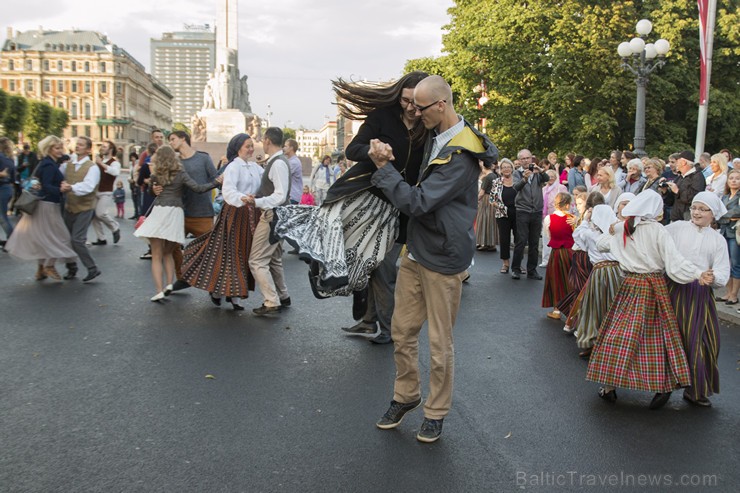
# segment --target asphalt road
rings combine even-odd
[[[414,439],[423,415],[420,410],[408,415],[398,429],[384,432],[373,426],[391,400],[394,371],[391,346],[377,346],[340,332],[339,326],[352,324],[349,299],[315,300],[307,284],[306,267],[291,255],[284,258],[293,307],[277,318],[252,317],[250,309],[262,303],[259,293],[248,299],[244,313],[212,306],[205,293],[190,288],[160,305],[148,300],[154,294],[147,261],[138,260],[144,244],[131,235],[133,221],[124,221],[122,243],[92,248],[104,275],[89,284],[33,280],[34,266],[0,254],[2,314],[0,324],[0,492],[92,492],[127,491],[218,492],[326,491],[349,492],[421,491],[433,492],[514,491],[740,491],[740,437],[739,326],[723,326],[720,362],[722,393],[713,398],[713,409],[690,407],[677,392],[664,410],[648,411],[649,394],[619,390],[619,402],[613,406],[596,397],[597,385],[585,380],[586,363],[578,358],[575,342],[540,307],[542,281],[512,280],[499,272],[498,253],[480,253],[466,287],[455,331],[456,367],[454,402],[440,442],[424,445]],[[422,341],[422,369],[428,370],[426,339]]]

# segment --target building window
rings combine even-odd
[[[51,90],[51,84],[49,80],[44,80],[43,83],[43,91],[46,92],[50,92]]]
[[[71,81],[71,92],[78,92],[78,82],[76,81]]]
[[[106,93],[107,91],[107,83],[104,81],[100,83],[100,92],[102,93]]]
[[[33,92],[34,90],[34,81],[32,80],[27,80],[26,83],[26,91],[29,92]]]
[[[70,117],[73,119],[77,119],[78,117],[78,106],[77,102],[72,102],[71,104]]]
[[[100,62],[100,72],[106,72],[106,62]]]
[[[15,80],[10,80],[9,83],[9,90],[11,91],[15,91]]]
[[[57,70],[61,72],[62,70],[63,72],[63,63],[62,61],[58,61],[57,64]]]
[[[72,61],[71,64],[71,71],[75,72],[77,69],[76,61]]]
[[[120,82],[116,82],[115,91],[116,95],[121,95],[122,93],[122,83]]]
[[[85,125],[84,128],[84,132],[86,137],[90,138],[91,136],[91,128],[89,125]]]
[[[33,61],[31,60],[26,60],[26,70],[28,71],[32,71],[33,69]]]
[[[57,108],[64,109],[64,103],[60,101],[60,103],[59,101],[57,105],[59,107]]]
[[[107,105],[106,103],[102,103],[101,106],[101,118],[106,119],[107,117]]]
[[[73,137],[77,137],[78,135],[78,130],[76,125],[72,125],[71,128],[71,136]]]
[[[91,82],[89,81],[85,81],[84,84],[84,92],[86,93],[90,93],[91,91]]]
[[[64,82],[60,80],[58,81],[57,82],[57,91],[59,92],[63,92],[64,90]]]
[[[9,70],[13,70],[15,69],[14,64],[14,60],[10,59],[9,61],[8,59],[8,68]]]
[[[45,72],[49,72],[50,70],[50,65],[49,60],[44,60],[43,63],[43,71]]]
[[[84,106],[84,116],[87,120],[91,119],[91,106],[89,102],[86,102]]]
[[[86,72],[90,72],[90,64],[89,62],[85,62],[84,65],[84,71]]]

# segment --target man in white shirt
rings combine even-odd
[[[101,176],[97,194],[97,204],[95,210],[95,215],[92,221],[92,225],[97,237],[97,241],[93,242],[92,245],[107,245],[103,226],[107,227],[112,233],[114,243],[120,242],[120,231],[118,223],[110,216],[109,211],[113,204],[112,196],[116,178],[120,175],[121,167],[120,163],[116,159],[117,149],[114,143],[110,141],[106,141],[101,145],[100,153],[96,158],[96,163],[101,172]]]
[[[66,194],[63,215],[65,223],[71,235],[72,247],[89,273],[82,281],[87,283],[101,274],[86,246],[87,232],[95,213],[96,194],[100,180],[100,169],[89,157],[92,147],[91,139],[84,137],[77,137],[74,160],[60,165],[60,170],[65,178],[60,187],[60,191]],[[64,278],[68,280],[75,277],[78,269],[76,262],[70,262],[66,264],[67,272]]]
[[[276,127],[269,127],[265,132],[262,142],[265,154],[270,156],[264,168],[261,185],[256,195],[249,195],[243,199],[247,203],[252,203],[263,212],[255,230],[249,260],[249,266],[257,284],[265,299],[261,306],[252,311],[257,315],[279,313],[283,308],[291,305],[284,277],[282,261],[282,249],[280,241],[272,242],[270,236],[270,224],[273,219],[275,207],[289,204],[291,183],[288,159],[283,153],[283,131]]]

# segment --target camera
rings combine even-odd
[[[530,163],[528,168],[530,172],[533,172],[535,167],[535,165]]]
[[[659,182],[658,187],[661,188],[667,188],[669,187],[669,183],[664,178],[663,180]]]

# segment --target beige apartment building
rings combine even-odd
[[[171,106],[173,97],[167,87],[145,71],[144,66],[123,49],[114,44],[103,34],[91,31],[53,31],[43,30],[15,32],[10,27],[0,54],[0,87],[9,93],[47,102],[53,106],[67,110],[70,117],[69,127],[65,131],[64,138],[69,139],[81,135],[90,137],[97,145],[104,140],[111,140],[127,150],[133,145],[144,145],[148,142],[152,128],[170,129],[173,124]]]

